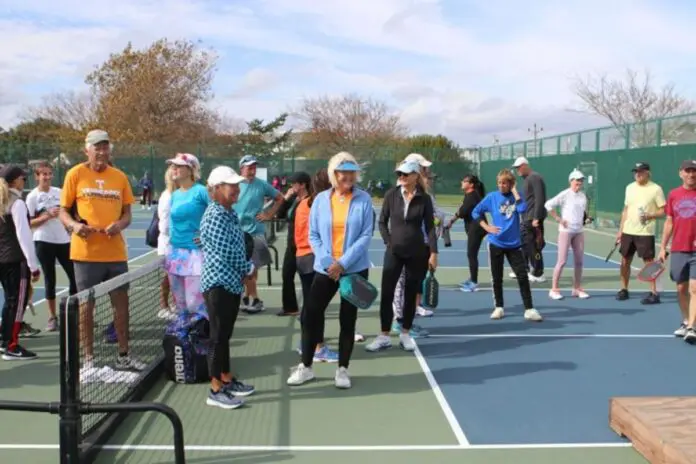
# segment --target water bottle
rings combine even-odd
[[[638,208],[639,220],[641,224],[646,224],[645,213],[645,208],[642,206]]]
[[[451,247],[452,245],[450,234],[450,228],[446,226],[443,228],[443,232],[442,234],[445,247]]]

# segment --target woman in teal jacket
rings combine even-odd
[[[359,165],[353,156],[345,152],[340,152],[329,161],[328,173],[333,188],[317,194],[310,211],[309,240],[315,257],[314,264],[315,276],[310,292],[302,329],[302,362],[293,371],[287,381],[288,385],[300,385],[314,379],[312,364],[316,346],[323,336],[326,309],[338,290],[340,276],[358,273],[367,279],[370,262],[368,250],[374,229],[374,211],[370,195],[356,186]],[[358,308],[341,297],[339,313],[340,328],[339,341],[339,360],[334,383],[339,388],[351,388],[351,381],[347,370],[353,350]]]

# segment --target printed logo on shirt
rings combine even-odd
[[[58,194],[51,192],[40,192],[37,197],[37,211],[44,211],[56,207],[60,207],[60,198]]]
[[[674,210],[679,217],[683,218],[688,219],[692,218],[696,216],[696,200],[689,198],[685,198],[678,201],[674,206]]]
[[[510,218],[515,214],[516,210],[516,204],[514,203],[505,202],[500,205],[500,207],[499,212],[507,218]]]
[[[101,179],[98,179],[94,182],[97,184],[97,188],[92,188],[86,187],[81,189],[81,193],[83,197],[90,198],[100,198],[102,199],[120,201],[121,199],[121,192],[118,190],[109,190],[104,188],[105,184],[105,181]]]

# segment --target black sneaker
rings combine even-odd
[[[696,345],[696,330],[693,329],[695,328],[688,328],[685,335],[684,336],[684,341],[690,344],[695,345]]]
[[[31,338],[36,336],[42,332],[40,331],[42,330],[33,328],[30,324],[23,322],[22,321],[20,328],[19,334],[19,338]]]
[[[257,298],[254,298],[250,305],[244,311],[248,313],[249,314],[256,314],[264,311],[265,307],[263,301]]]
[[[629,291],[626,289],[621,289],[616,295],[616,299],[620,301],[628,300],[629,298]]]
[[[641,304],[646,305],[658,304],[662,301],[660,301],[660,296],[651,292],[652,293],[648,293],[641,301]]]
[[[3,360],[11,361],[20,360],[32,360],[38,358],[37,354],[26,349],[19,345],[16,345],[14,349],[6,348],[2,356]]]
[[[255,388],[253,386],[245,384],[235,378],[231,382],[224,385],[223,388],[225,391],[231,394],[236,397],[244,397],[252,395],[255,391]]]

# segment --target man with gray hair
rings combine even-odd
[[[74,263],[75,277],[78,293],[128,272],[126,243],[122,232],[131,224],[131,206],[134,202],[133,192],[127,177],[122,171],[109,165],[112,147],[108,133],[102,130],[93,130],[88,133],[85,140],[85,153],[88,161],[78,164],[67,172],[61,194],[60,205],[60,218],[71,235],[71,259]],[[118,353],[113,368],[119,370],[142,370],[146,366],[129,356],[129,300],[126,286],[111,292],[110,297],[114,312],[113,330],[118,344]],[[94,313],[93,303],[86,303],[80,310],[80,337],[85,356],[83,375],[88,378],[93,371]]]

